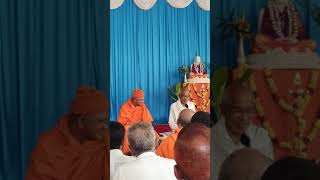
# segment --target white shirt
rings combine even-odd
[[[214,180],[217,180],[219,175],[221,166],[224,160],[231,154],[235,151],[246,147],[240,143],[236,145],[232,140],[227,131],[225,125],[225,120],[221,118],[213,128],[214,135],[213,136],[213,164],[213,174]],[[266,130],[251,124],[246,131],[246,135],[250,138],[250,147],[257,150],[268,157],[273,159],[273,150],[272,143],[268,134]]]
[[[153,152],[145,152],[137,157],[136,160],[130,162],[123,165],[119,167],[115,173],[113,180],[176,180],[176,178],[174,174],[174,169],[175,161],[170,159],[163,158],[159,156],[158,156]]]
[[[181,102],[179,98],[177,102],[176,100],[176,102],[171,104],[169,116],[169,125],[172,130],[174,130],[178,127],[177,124],[177,120],[181,111],[185,109],[187,109]],[[193,102],[188,101],[187,103],[188,107],[188,109],[190,109],[194,111],[195,112],[196,112],[195,108],[195,104],[194,106]]]
[[[113,177],[115,172],[122,164],[127,163],[136,159],[134,156],[128,156],[124,155],[120,149],[114,149],[110,150],[110,176],[111,180],[113,180]]]

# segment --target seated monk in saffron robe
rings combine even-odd
[[[305,52],[307,48],[311,51],[316,50],[316,44],[314,40],[309,39],[306,32],[302,21],[298,11],[290,0],[269,0],[266,8],[262,9],[260,15],[258,24],[259,24],[258,30],[259,32],[256,37],[253,44],[253,53],[263,53],[270,49],[275,49],[280,48],[287,52],[292,51]]]
[[[185,109],[181,111],[177,120],[177,124],[178,126],[174,131],[173,133],[163,140],[157,148],[156,150],[156,154],[162,157],[170,159],[174,159],[174,146],[177,139],[177,137],[182,128],[191,123],[192,116],[196,113],[195,112],[189,109]]]
[[[127,132],[128,128],[131,124],[143,121],[152,123],[153,119],[147,107],[144,102],[144,93],[143,91],[139,89],[135,89],[132,94],[132,97],[124,104],[122,106],[119,112],[118,118],[118,122],[125,126],[125,135],[124,142],[122,148],[123,153],[128,155],[130,153],[129,144],[128,146]],[[156,133],[157,138],[160,136]]]
[[[108,118],[109,102],[106,96],[101,92],[89,87],[82,87],[77,90],[77,94],[70,108],[69,113],[62,117],[55,127],[41,135],[32,153],[31,160],[25,178],[27,180],[109,180],[109,133],[106,127]]]

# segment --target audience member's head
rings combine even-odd
[[[320,178],[320,169],[314,162],[300,158],[296,157],[289,157],[277,161],[272,164],[265,172],[261,179],[262,180],[319,180]]]
[[[177,138],[174,149],[175,159],[176,163],[175,170],[175,174],[178,180],[184,179],[193,180],[210,180],[210,129],[204,125],[199,123],[193,123],[189,124],[181,130]]]
[[[221,105],[221,109],[222,113],[225,117],[226,121],[226,129],[234,135],[239,136],[244,133],[249,126],[253,118],[256,114],[256,110],[255,105],[253,94],[252,94],[250,89],[243,83],[235,81],[226,88]]]
[[[125,129],[121,123],[117,122],[110,122],[110,149],[120,149],[122,145],[124,140],[125,130]]]
[[[77,89],[77,93],[70,107],[69,114],[69,125],[71,134],[81,142],[93,140],[103,140],[105,135],[108,117],[109,110],[109,102],[107,98],[102,91],[99,91],[94,88],[90,87],[80,87]]]
[[[191,120],[191,123],[201,123],[205,125],[209,128],[211,128],[213,126],[213,122],[211,118],[209,113],[207,112],[200,111],[196,112],[193,116]]]
[[[271,165],[273,161],[269,158],[265,156],[257,150],[249,148],[243,148],[245,149],[238,150],[234,152],[229,156],[226,158],[221,167],[221,170],[219,176],[219,180],[260,180],[265,170]]]
[[[191,122],[191,119],[195,113],[195,112],[189,109],[185,109],[181,111],[177,120],[177,124],[179,128],[183,128],[184,127]]]
[[[132,155],[137,156],[145,152],[153,152],[155,149],[156,142],[156,138],[154,130],[151,123],[145,122],[139,122],[134,124],[133,124],[129,127],[128,132],[128,137],[129,147],[132,154]]]

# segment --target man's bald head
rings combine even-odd
[[[200,180],[210,180],[210,129],[204,125],[199,123],[193,123],[189,124],[181,130],[176,141],[174,151],[175,155],[175,159],[177,164],[175,167],[175,172],[177,179]]]
[[[189,109],[185,109],[181,111],[178,118],[177,123],[180,128],[182,128],[186,126],[186,125],[190,123],[192,118],[195,113],[195,112]]]
[[[221,170],[219,176],[219,180],[260,180],[261,177],[265,170],[271,165],[273,161],[258,151],[254,149],[248,148],[243,148],[245,149],[238,150],[234,152],[229,156],[226,158],[221,167]]]

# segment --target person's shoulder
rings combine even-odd
[[[121,106],[121,109],[124,108],[128,107],[129,105],[128,101],[124,102]]]
[[[124,160],[122,161],[129,162],[136,160],[136,157],[132,156],[123,155],[120,157]]]
[[[179,100],[176,101],[171,104],[171,107],[173,107],[177,105]]]
[[[178,103],[178,101],[174,102],[170,105],[170,111],[176,108]]]
[[[175,165],[176,164],[175,160],[166,158],[159,156],[157,156],[159,162],[169,165]]]
[[[65,117],[62,117],[56,124],[55,126],[42,133],[37,140],[37,146],[41,146],[41,147],[46,149],[49,151],[59,150],[60,149],[64,147],[68,144],[68,140],[69,138],[65,132],[65,131],[69,131],[64,128],[68,128],[65,124],[67,120]]]
[[[126,162],[121,163],[121,164],[118,169],[119,169],[124,172],[124,171],[128,171],[135,167],[136,167],[137,164],[135,160],[137,159],[133,157],[132,159],[130,158],[127,159],[127,157],[123,157],[122,156],[122,160],[124,160],[123,158],[125,158],[125,161]]]
[[[38,144],[46,145],[55,143],[60,142],[61,136],[57,129],[56,128],[55,126],[54,128],[52,128],[42,133],[39,137],[37,143],[38,141]]]
[[[264,128],[263,127],[252,124],[253,125],[250,125],[249,129],[249,133],[256,136],[266,138],[266,137],[269,138],[269,134],[267,130]]]

